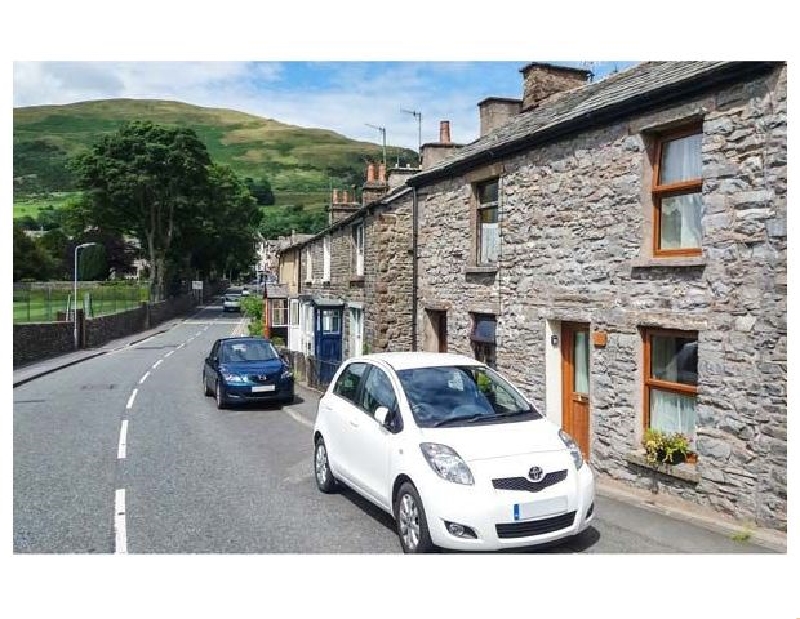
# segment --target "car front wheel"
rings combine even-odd
[[[404,553],[411,554],[419,554],[431,551],[433,547],[428,528],[424,507],[417,491],[413,484],[406,482],[400,487],[395,500],[394,511],[400,543]]]
[[[223,392],[224,390],[220,385],[218,381],[215,384],[215,396],[217,408],[221,410],[226,408],[226,403]]]
[[[316,440],[314,462],[316,483],[320,491],[327,494],[332,493],[336,487],[336,482],[330,469],[326,446],[324,441],[321,437]]]

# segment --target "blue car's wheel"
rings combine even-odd
[[[219,380],[215,384],[215,396],[217,408],[221,410],[226,408],[226,401],[224,395],[224,387],[220,387]]]

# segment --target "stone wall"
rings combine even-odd
[[[74,328],[72,322],[48,322],[44,323],[17,323],[13,325],[13,358],[12,363],[14,368],[62,354],[74,352]]]
[[[590,461],[598,472],[675,495],[766,527],[786,529],[786,245],[786,66],[767,74],[529,151],[502,162],[500,269],[495,273],[467,273],[473,234],[470,218],[470,184],[463,176],[421,189],[420,206],[418,334],[424,334],[425,307],[448,307],[448,350],[470,355],[470,310],[497,313],[498,369],[525,389],[537,406],[547,411],[547,401],[546,380],[547,321],[579,321],[607,334],[607,346],[590,348]],[[630,461],[643,433],[642,326],[698,330],[699,352],[696,446],[700,458],[689,479],[657,474]],[[653,130],[695,119],[703,120],[703,257],[699,260],[673,261],[671,265],[652,259],[651,147]]]
[[[131,335],[145,329],[147,310],[147,304],[143,303],[140,307],[126,311],[92,318],[86,320],[84,336],[85,347],[90,348],[101,346],[111,340]]]
[[[364,321],[365,341],[369,346],[371,352],[400,351],[410,351],[412,347],[411,336],[412,312],[412,194],[409,192],[378,208],[368,216],[366,221],[365,296],[366,300]]]

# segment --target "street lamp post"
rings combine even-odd
[[[80,244],[75,247],[74,256],[74,308],[73,312],[74,332],[74,343],[76,350],[78,347],[78,337],[77,314],[77,288],[78,266],[78,256],[79,250],[94,245],[99,245],[95,242],[89,242],[87,243]]]

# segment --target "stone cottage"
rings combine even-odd
[[[785,62],[652,62],[638,65],[592,84],[586,71],[533,62],[522,69],[522,99],[491,98],[479,103],[481,136],[409,179],[411,212],[416,276],[412,294],[414,321],[412,349],[445,350],[480,357],[523,388],[541,411],[575,437],[597,473],[670,494],[767,527],[786,529],[787,179],[787,82]],[[698,461],[654,469],[645,462],[640,443],[647,427],[688,435]]]
[[[373,351],[410,350],[412,323],[412,253],[411,190],[403,186],[406,179],[420,170],[409,168],[395,168],[386,173],[385,165],[369,163],[360,202],[347,190],[333,189],[329,213],[329,226],[318,234],[282,249],[279,255],[281,283],[293,283],[289,304],[289,348],[301,373],[312,383],[325,384],[343,359]]]

